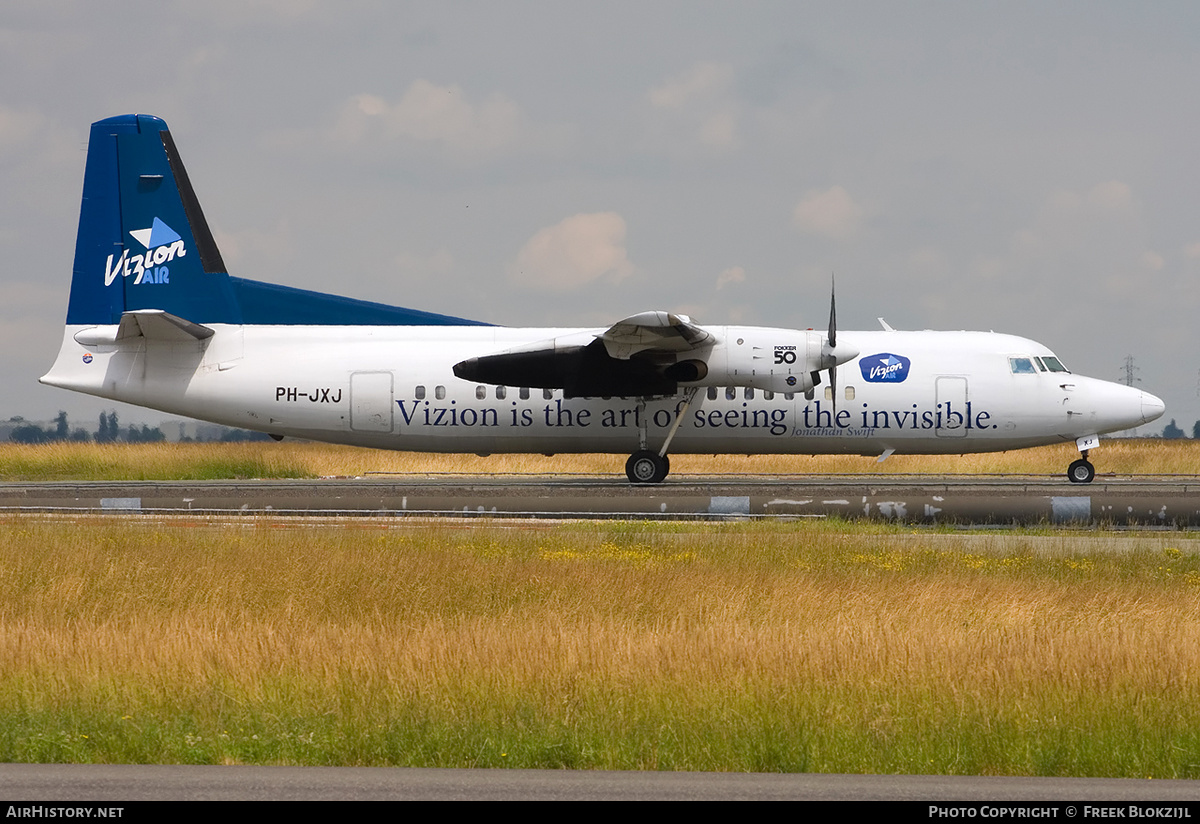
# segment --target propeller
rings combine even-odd
[[[831,275],[831,293],[829,327],[825,344],[822,348],[820,368],[829,370],[829,376],[832,398],[833,411],[836,416],[837,410],[837,366],[854,358],[859,354],[859,350],[855,347],[845,344],[839,345],[837,341],[835,280]],[[814,383],[819,385],[819,373],[814,373]]]

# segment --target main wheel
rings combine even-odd
[[[1090,462],[1085,459],[1080,459],[1071,463],[1067,471],[1067,477],[1073,483],[1089,483],[1093,480],[1095,473],[1094,467]]]
[[[626,464],[626,470],[629,480],[635,484],[656,484],[664,480],[669,471],[669,459],[665,457],[660,457],[658,453],[647,450],[640,450],[629,457]]]

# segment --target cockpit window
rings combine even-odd
[[[1050,372],[1054,372],[1069,373],[1069,371],[1055,356],[1045,356],[1042,358]]]
[[[1040,357],[1035,356],[1033,359],[1037,365],[1039,369],[1039,371],[1043,372],[1048,371],[1043,361]]]
[[[1031,374],[1036,372],[1032,360],[1027,357],[1009,357],[1011,371],[1015,374]]]

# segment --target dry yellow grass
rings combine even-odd
[[[287,441],[282,443],[98,445],[92,444],[0,445],[0,480],[197,479],[209,478],[358,476],[376,473],[413,474],[577,474],[623,477],[625,455],[495,455],[487,457],[396,452],[322,444]],[[866,456],[808,456],[672,455],[673,476],[693,474],[766,474],[789,475],[828,474],[1020,474],[1062,476],[1068,463],[1079,455],[1070,444],[995,454],[936,456],[893,456],[881,464]],[[1190,440],[1170,441],[1141,439],[1106,441],[1091,456],[1098,473],[1195,475],[1200,473],[1200,443]]]
[[[82,520],[70,525],[17,517],[0,525],[0,759],[165,760],[655,768],[1166,775],[1196,775],[1200,758],[1200,568],[1195,548],[1178,536],[915,535],[885,527],[854,529],[823,524],[471,526],[356,523],[347,527],[269,520],[167,522]]]

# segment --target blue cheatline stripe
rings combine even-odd
[[[238,278],[230,277],[236,299],[241,308],[242,322],[248,324],[275,325],[321,325],[344,326],[353,325],[382,326],[488,326],[492,324],[417,310]]]

